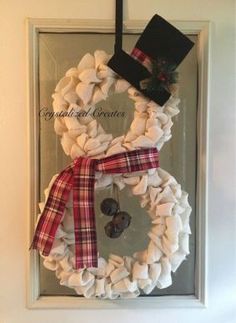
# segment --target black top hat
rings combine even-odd
[[[108,66],[114,70],[118,74],[146,96],[160,105],[163,105],[170,97],[170,90],[169,86],[175,82],[176,74],[175,69],[182,61],[194,45],[195,44],[177,29],[161,17],[157,15],[154,15],[144,30],[137,42],[134,49],[130,55],[125,52],[121,49],[115,51],[115,53],[109,61]]]

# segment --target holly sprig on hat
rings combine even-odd
[[[164,58],[159,58],[155,60],[151,60],[151,72],[152,76],[149,79],[145,80],[145,90],[150,91],[160,91],[163,89],[170,91],[171,91],[171,87],[175,84],[178,83],[178,73],[176,70],[176,65],[169,62]]]

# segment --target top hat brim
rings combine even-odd
[[[157,103],[162,106],[169,98],[171,94],[166,90],[162,88],[158,91],[149,91],[142,89],[140,85],[142,81],[151,77],[151,73],[140,63],[128,54],[122,50],[116,52],[108,62],[108,66],[119,75],[126,80],[145,96],[149,98]]]

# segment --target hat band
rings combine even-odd
[[[152,65],[151,58],[146,54],[138,48],[136,47],[132,50],[131,55],[132,57],[140,62],[143,66],[147,68],[147,69],[151,74],[152,70]]]
[[[151,96],[150,92],[158,93],[158,97],[162,96],[164,99],[162,100],[159,102],[156,100],[159,104],[163,104],[165,98],[166,102],[169,97],[171,92],[176,90],[174,86],[178,80],[178,73],[176,70],[176,64],[170,62],[167,58],[163,57],[157,57],[157,59],[153,59],[141,50],[135,46],[131,54],[132,57],[148,70],[151,76],[143,79],[139,82],[139,86],[141,90],[146,91],[145,93],[148,97],[152,97]]]

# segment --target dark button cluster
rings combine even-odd
[[[111,238],[118,238],[122,233],[130,224],[131,220],[131,216],[126,212],[122,211],[119,210],[119,205],[117,201],[112,198],[107,198],[102,201],[102,202],[100,206],[102,213],[108,216],[112,216],[113,217],[112,221],[108,222],[104,227],[106,235]]]

